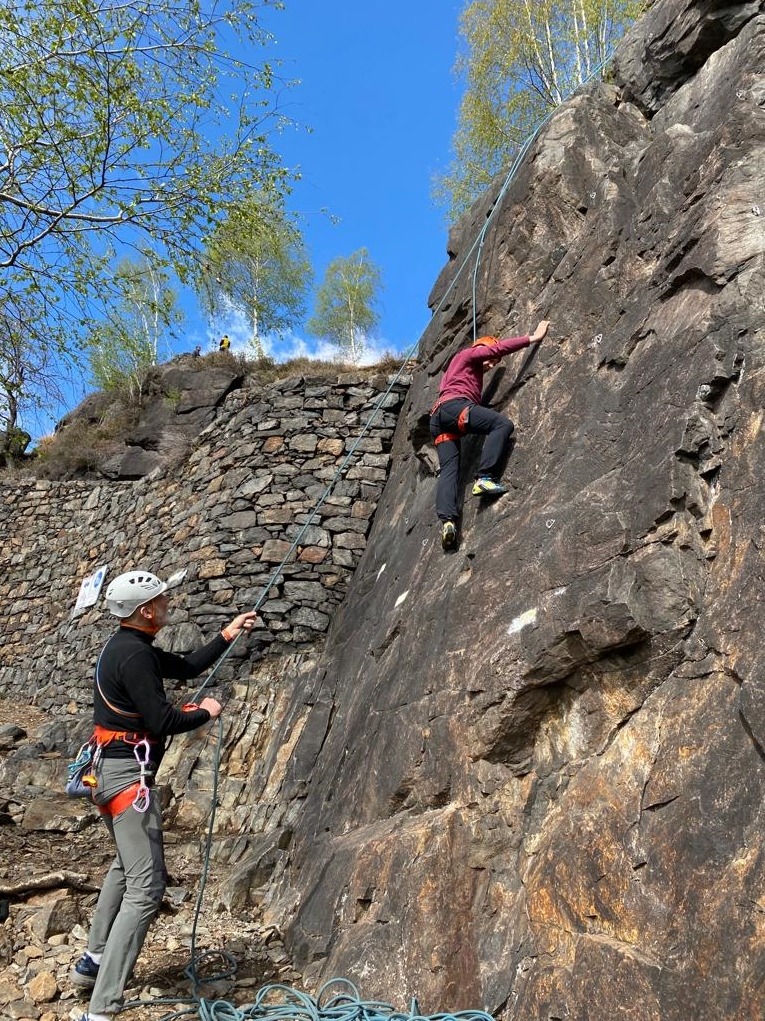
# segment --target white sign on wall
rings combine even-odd
[[[87,577],[82,581],[74,610],[74,615],[78,614],[88,607],[93,606],[97,600],[108,569],[108,565],[104,565],[91,575]]]

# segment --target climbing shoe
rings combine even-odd
[[[494,496],[502,495],[508,491],[506,487],[501,484],[496,482],[489,477],[479,477],[475,482],[472,489],[473,496],[481,496],[485,495]]]
[[[457,531],[455,523],[451,521],[445,521],[442,526],[441,535],[441,542],[444,550],[449,550],[455,548],[457,541]]]
[[[70,972],[69,976],[70,980],[73,984],[82,988],[92,988],[95,984],[99,969],[99,965],[95,963],[86,952],[76,963]]]

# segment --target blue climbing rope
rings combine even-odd
[[[257,1018],[278,1021],[494,1021],[491,1015],[479,1010],[422,1015],[415,999],[408,1013],[395,1011],[390,1004],[362,1001],[357,990],[349,980],[341,978],[331,980],[322,986],[316,999],[285,985],[271,984],[262,987],[252,1005],[239,1008],[226,1001],[207,999],[199,993],[204,985],[232,977],[237,969],[233,956],[222,950],[196,952],[196,935],[209,869],[217,803],[217,793],[223,733],[222,720],[219,716],[213,770],[212,808],[209,819],[191,938],[191,960],[184,972],[192,984],[193,996],[187,1001],[178,998],[152,1000],[154,1004],[166,1002],[176,1004],[188,1002],[190,1007],[164,1016],[161,1021],[197,1016],[202,1021],[246,1021]],[[373,424],[417,349],[419,338],[404,355],[401,365],[380,397],[359,434],[282,559],[269,578],[252,608],[255,612],[260,608],[309,527],[352,461],[361,441]],[[506,193],[539,133],[555,112],[556,108],[544,117],[519,148],[487,217],[480,231],[433,311],[435,317],[475,253],[472,283],[473,339],[477,339],[477,279],[483,245],[491,222],[501,206]],[[213,666],[191,701],[197,702],[202,692],[209,684],[244,632],[239,632]],[[201,965],[217,959],[223,963],[223,969],[205,978],[200,977]],[[339,984],[351,991],[321,1001],[328,989]],[[611,58],[610,52],[581,85],[586,85],[599,74]],[[146,1005],[146,1001],[135,1001],[124,1005],[123,1010]]]
[[[345,978],[333,978],[322,986],[316,998],[285,984],[273,983],[262,986],[252,1004],[237,1008],[227,1001],[199,999],[196,1007],[184,1008],[162,1016],[161,1021],[171,1021],[196,1014],[202,1021],[326,1021],[494,1021],[492,1015],[480,1010],[464,1010],[451,1013],[422,1014],[416,999],[412,1000],[409,1012],[399,1011],[386,1002],[362,1000],[355,985]],[[340,986],[343,991],[331,996],[327,995],[330,989]],[[171,1002],[178,1005],[178,1000],[155,1000],[151,1003]],[[124,1011],[139,1004],[125,1004]]]
[[[383,407],[386,400],[398,382],[419,344],[419,337],[403,356],[402,364],[393,376],[386,390],[378,399],[368,419],[327,486],[310,512],[307,519],[301,528],[282,559],[273,571],[252,608],[255,612],[260,608],[303,537],[350,464],[362,440],[370,429]],[[500,189],[496,199],[479,233],[433,311],[434,316],[438,313],[452,288],[456,285],[473,254],[477,250],[472,283],[473,339],[477,337],[476,311],[477,307],[476,285],[482,247],[490,224],[502,204],[504,197],[533,143],[544,126],[556,112],[557,106],[545,116],[521,145]],[[230,653],[243,632],[239,632],[213,666],[192,700],[195,703]],[[609,53],[582,83],[579,87],[583,87],[597,76],[611,59],[613,53]]]

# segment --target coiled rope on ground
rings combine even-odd
[[[200,1001],[198,1015],[202,1021],[292,1021],[493,1021],[492,1016],[480,1010],[465,1010],[452,1013],[422,1014],[416,999],[411,1002],[410,1012],[403,1012],[384,1002],[362,1000],[356,987],[346,978],[334,978],[323,985],[315,999],[305,993],[280,983],[264,985],[258,992],[253,1004],[238,1008],[225,1001]],[[189,1016],[190,1010],[183,1009],[164,1016],[163,1021],[172,1021]],[[328,996],[331,989],[339,986],[344,991]]]

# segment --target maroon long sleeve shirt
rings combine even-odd
[[[443,375],[439,387],[438,403],[457,398],[462,398],[479,405],[482,401],[484,369],[484,361],[503,357],[508,354],[529,346],[530,336],[526,336],[501,339],[491,346],[484,345],[472,346],[458,352],[452,359]]]

